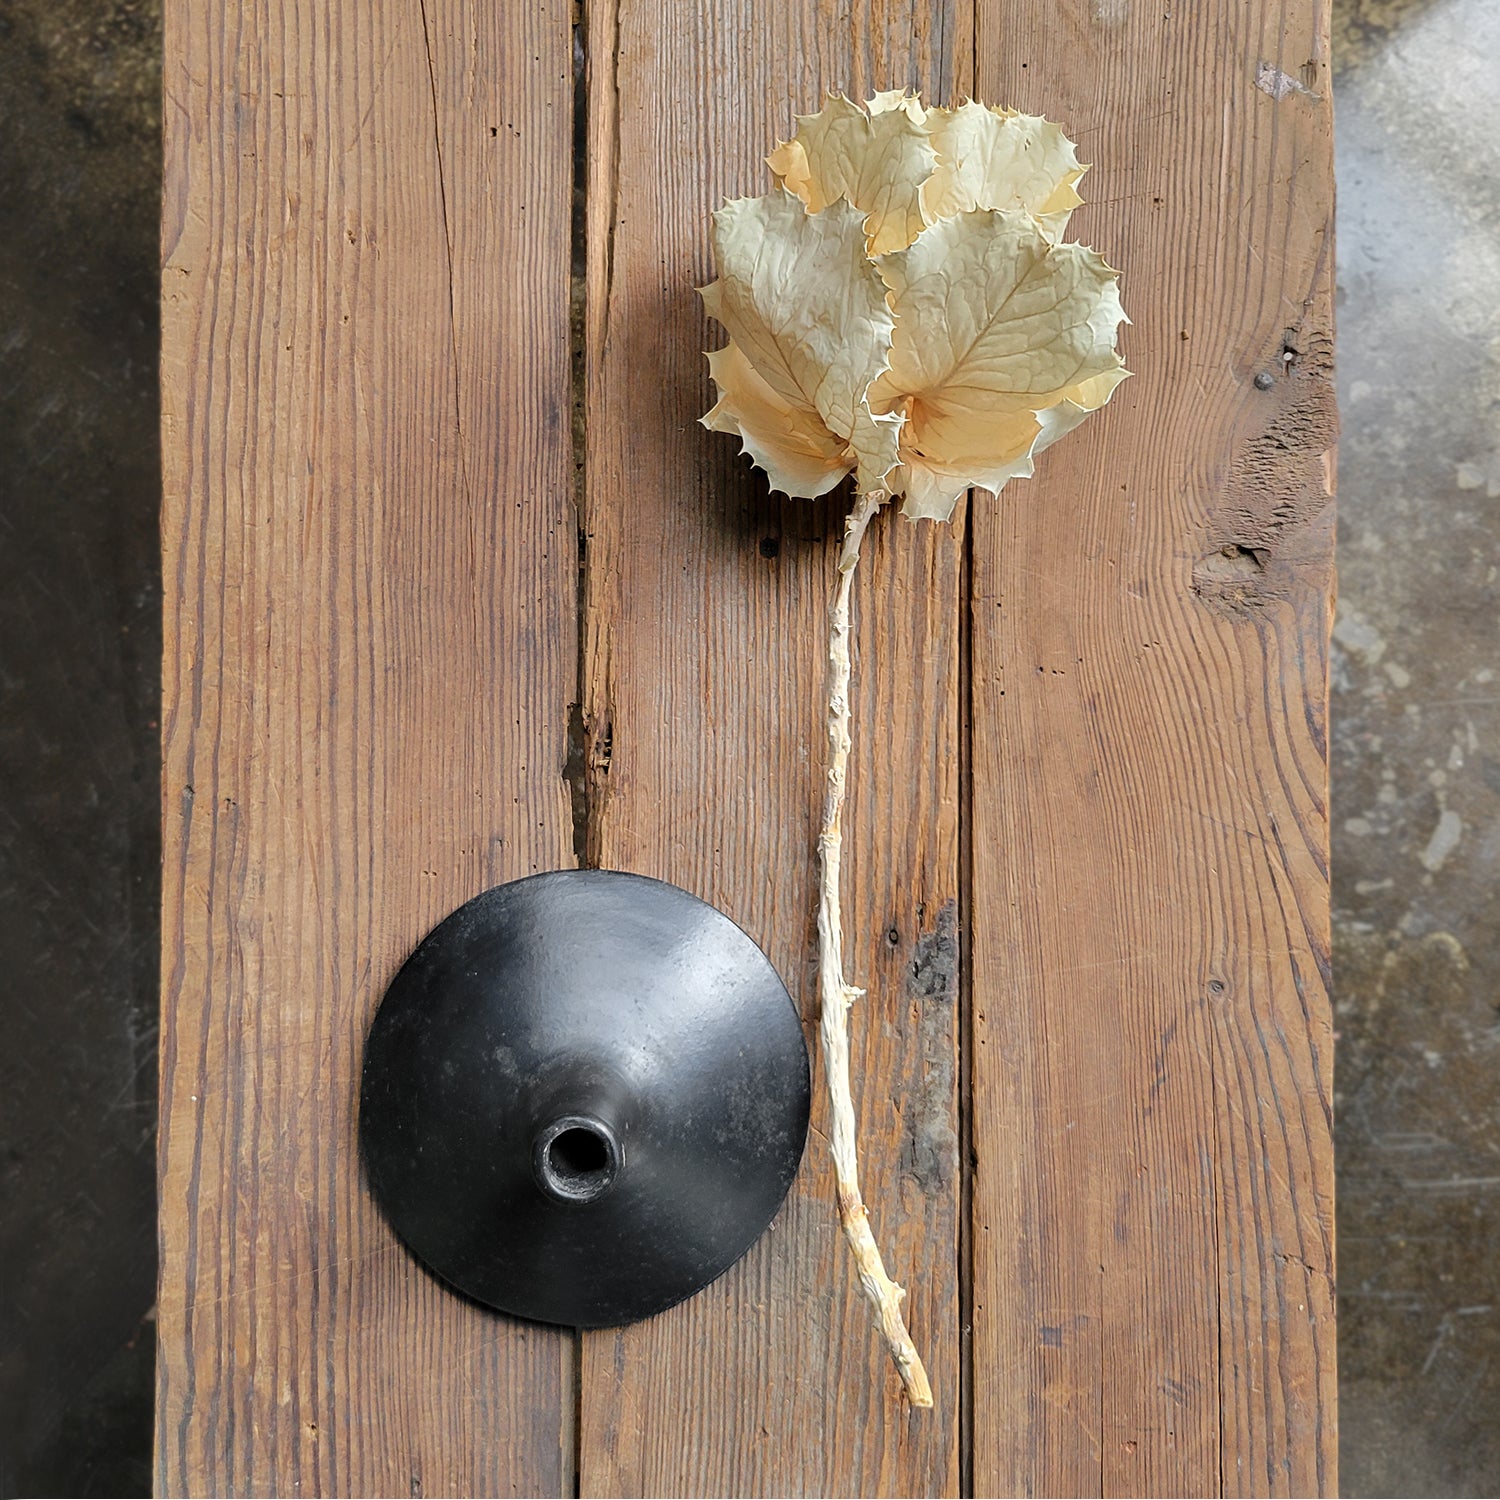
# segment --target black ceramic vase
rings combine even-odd
[[[393,981],[371,1027],[365,1057],[359,1133],[371,1189],[400,1236],[430,1268],[464,1294],[516,1316],[581,1327],[614,1326],[654,1315],[704,1287],[742,1256],[770,1223],[793,1180],[804,1148],[809,1108],[808,1062],[799,1016],[778,975],[753,941],[722,913],[673,886],[631,874],[579,870],[540,875],[492,889],[455,911],[422,942]]]

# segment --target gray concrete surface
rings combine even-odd
[[[1337,1116],[1342,1468],[1345,1493],[1357,1495],[1493,1495],[1500,1491],[1500,736],[1500,6],[1493,0],[1336,4],[1341,529],[1332,722]]]
[[[1341,599],[1334,655],[1334,838],[1343,1480],[1348,1495],[1479,1495],[1500,1493],[1500,923],[1500,628],[1500,5],[1494,0],[1335,0],[1340,211]],[[155,374],[159,0],[0,0],[0,974],[0,1477],[0,1494],[132,1494],[148,1490],[152,1349],[157,653]]]

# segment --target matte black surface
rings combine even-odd
[[[521,1317],[586,1328],[627,1323],[658,1313],[707,1285],[743,1255],[771,1222],[795,1175],[806,1139],[811,1083],[798,1011],[771,965],[751,939],[720,912],[675,887],[632,874],[572,870],[536,876],[488,891],[451,915],[419,946],[388,990],[366,1043],[360,1136],[371,1187],[401,1237],[438,1275],[477,1300]]]

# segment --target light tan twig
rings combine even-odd
[[[830,1145],[835,1169],[839,1214],[864,1291],[877,1310],[883,1336],[913,1407],[931,1408],[933,1401],[928,1378],[900,1311],[905,1291],[888,1277],[859,1190],[856,1149],[856,1125],[850,1085],[848,1010],[864,992],[848,985],[844,978],[840,900],[841,824],[850,744],[850,706],[849,603],[860,546],[871,520],[889,497],[883,490],[862,494],[848,518],[830,617],[827,725],[829,758],[823,822],[819,841],[821,872],[818,920],[821,1006],[820,1038],[832,1114]]]

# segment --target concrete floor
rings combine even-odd
[[[0,1494],[147,1494],[154,1340],[147,1322],[155,1291],[154,1171],[159,621],[156,416],[159,10],[156,0],[0,0],[0,975]]]
[[[1336,1062],[1343,1488],[1353,1495],[1493,1495],[1500,1491],[1500,749],[1500,7],[1490,0],[1343,6],[1337,57],[1340,456],[1340,603],[1335,634],[1333,707],[1335,992],[1341,1043]]]
[[[1334,816],[1343,1475],[1347,1495],[1476,1495],[1500,1492],[1500,942],[1494,893],[1500,870],[1500,236],[1500,6],[1485,0],[1336,0],[1340,198],[1341,600],[1334,655]],[[0,0],[0,790],[0,965],[7,976],[0,1069],[0,1494],[133,1494],[149,1487],[153,1225],[157,609],[155,391],[159,0]]]

